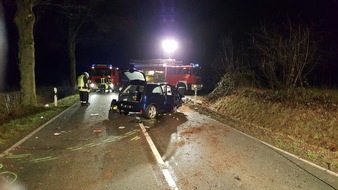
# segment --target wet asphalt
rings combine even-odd
[[[90,99],[91,105],[87,106],[76,104],[11,151],[4,157],[0,158],[0,172],[10,171],[18,177],[13,184],[27,190],[64,190],[139,189],[171,189],[163,174],[163,169],[167,169],[177,185],[176,189],[318,189],[323,190],[338,189],[338,177],[301,160],[277,150],[255,139],[250,137],[193,110],[186,106],[181,107],[177,113],[171,113],[161,114],[156,120],[147,120],[137,115],[122,115],[109,112],[110,102],[117,95],[112,93],[90,93]],[[162,159],[165,164],[158,164],[151,149],[140,127],[141,121],[146,129]]]

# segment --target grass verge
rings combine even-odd
[[[72,95],[59,100],[58,102],[58,106],[54,106],[53,104],[48,104],[53,106],[44,107],[46,106],[40,106],[31,110],[19,117],[16,117],[0,125],[0,151],[2,152],[11,146],[36,129],[60,113],[78,101],[78,95]]]

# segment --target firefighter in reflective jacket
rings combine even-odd
[[[81,105],[89,105],[88,98],[89,100],[89,83],[88,85],[89,74],[86,72],[82,73],[78,78],[78,85],[79,93],[80,97]]]

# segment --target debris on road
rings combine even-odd
[[[141,138],[138,136],[136,136],[132,138],[131,141],[138,140]]]
[[[239,181],[241,181],[240,177],[239,176],[235,176],[234,178]]]

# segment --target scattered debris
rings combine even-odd
[[[62,133],[54,133],[54,136],[58,136]]]
[[[142,123],[142,121],[140,117],[136,117],[135,120],[136,123]]]
[[[100,114],[96,113],[94,114],[90,114],[90,116],[98,116]]]
[[[239,176],[235,176],[234,178],[239,181],[241,181],[240,177]]]
[[[103,131],[99,129],[97,129],[92,132],[97,133],[101,133]]]
[[[331,170],[331,164],[332,163],[328,162],[327,163],[328,170]]]
[[[132,141],[135,140],[139,140],[141,138],[138,136],[136,136],[131,139]]]
[[[124,126],[120,126],[119,129],[124,129],[126,127]]]

